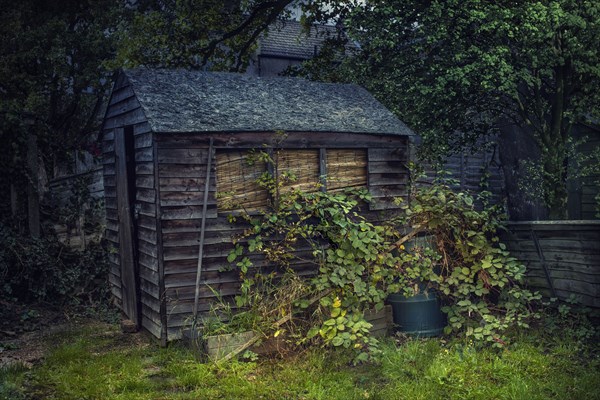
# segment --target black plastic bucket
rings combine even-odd
[[[400,294],[393,294],[388,297],[388,301],[392,308],[394,327],[395,331],[404,333],[412,336],[425,337],[439,336],[446,325],[446,315],[441,311],[439,299],[434,292],[425,291],[412,297],[406,297]]]

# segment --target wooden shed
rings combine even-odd
[[[406,164],[412,132],[363,88],[355,85],[318,83],[296,78],[258,78],[238,74],[175,70],[141,69],[121,71],[116,80],[103,125],[103,158],[106,216],[106,238],[115,248],[110,253],[112,291],[125,315],[165,343],[181,336],[182,327],[189,321],[197,298],[199,312],[207,312],[216,293],[225,296],[235,295],[239,285],[237,272],[222,272],[234,233],[241,228],[229,223],[227,217],[232,210],[225,199],[229,193],[248,207],[260,207],[270,200],[255,187],[256,169],[243,162],[250,149],[281,146],[281,161],[299,176],[298,184],[311,184],[320,179],[328,191],[350,186],[367,186],[375,199],[369,206],[373,218],[385,218],[385,211],[395,207],[390,198],[407,195],[408,175]],[[285,131],[287,136],[282,143],[277,131]]]

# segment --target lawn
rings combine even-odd
[[[380,363],[352,366],[351,355],[343,352],[313,349],[282,359],[261,359],[251,362],[232,362],[222,366],[199,362],[191,351],[180,346],[160,347],[143,334],[121,334],[115,325],[89,323],[44,339],[49,349],[44,360],[30,369],[14,366],[0,370],[0,399],[277,399],[596,399],[600,399],[600,362],[597,345],[583,343],[567,333],[550,335],[542,329],[515,335],[510,345],[501,350],[477,347],[464,341],[439,339],[394,341],[388,340],[382,343],[383,354]]]

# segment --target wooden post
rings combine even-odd
[[[135,175],[129,173],[127,157],[131,157],[129,162],[134,163],[135,150],[127,146],[125,136],[130,136],[128,140],[132,140],[133,129],[130,125],[124,128],[119,127],[114,130],[115,156],[117,201],[119,228],[119,250],[121,273],[121,290],[123,310],[127,316],[135,325],[136,330],[140,327],[141,315],[141,307],[136,257],[136,243],[135,230],[132,209],[134,205],[131,201],[130,184],[135,181]]]
[[[557,297],[556,291],[545,259],[542,248],[541,247],[537,235],[533,226],[532,226],[530,231],[533,242],[539,257],[540,263],[544,272],[547,281],[553,297]]]
[[[328,175],[327,166],[327,156],[326,149],[324,148],[320,148],[319,159],[320,173],[321,191],[326,193],[327,189],[327,173]]]
[[[195,287],[194,305],[193,314],[194,318],[197,317],[199,302],[199,295],[203,258],[205,230],[207,208],[208,198],[208,194],[210,187],[211,166],[213,149],[213,139],[211,136],[208,151],[207,162],[207,166],[203,199],[200,238],[198,260]]]
[[[152,134],[153,152],[153,166],[156,214],[157,250],[158,278],[159,297],[160,307],[160,314],[161,332],[160,343],[161,347],[166,347],[168,343],[168,334],[167,303],[165,284],[163,243],[162,216],[162,211],[160,201],[161,196],[160,191],[159,171],[158,150],[155,133]]]
[[[40,234],[40,212],[39,208],[38,175],[38,152],[37,139],[36,135],[29,131],[27,146],[27,157],[29,177],[28,188],[28,219],[30,236],[34,238],[39,238]],[[31,127],[30,123],[27,124]]]

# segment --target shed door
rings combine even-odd
[[[139,329],[140,323],[139,279],[138,274],[136,240],[136,227],[133,213],[135,200],[135,151],[133,131],[132,127],[116,128],[115,134],[116,178],[117,201],[119,224],[119,251],[121,267],[122,302],[124,311],[128,318],[135,322]]]

